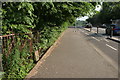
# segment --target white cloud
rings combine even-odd
[[[103,8],[102,7],[101,5],[97,5],[95,10],[98,11],[99,11]]]
[[[87,16],[83,16],[85,17],[78,17],[76,20],[84,21],[90,17]],[[98,11],[99,11],[103,8],[102,7],[101,5],[97,5],[95,10]],[[102,3],[101,2],[101,4],[102,4]]]

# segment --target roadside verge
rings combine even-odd
[[[33,76],[36,74],[37,74],[38,71],[37,70],[45,60],[51,53],[54,49],[56,47],[58,47],[56,46],[60,43],[59,42],[66,31],[65,29],[65,31],[61,33],[59,37],[55,42],[47,51],[43,56],[37,63],[33,68],[28,74],[25,78],[24,80],[28,80]]]

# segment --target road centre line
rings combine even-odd
[[[101,41],[97,39],[98,38],[92,37],[94,39],[98,41]]]
[[[107,46],[116,51],[117,51],[117,49],[107,44],[105,45]]]

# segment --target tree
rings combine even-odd
[[[25,2],[21,2],[17,3],[18,2],[12,2],[14,3],[6,2],[8,3],[3,3],[3,8],[2,6],[3,14],[3,24],[2,31],[3,29],[3,34],[18,33],[28,33],[32,32],[29,30],[35,27],[34,21],[35,15],[33,13],[34,9],[32,4],[30,3]]]
[[[112,22],[109,20],[114,19],[112,20],[117,19],[119,19],[120,17],[120,11],[119,13],[120,9],[120,2],[104,2],[102,5],[102,10],[96,14],[92,17],[87,20],[89,21],[94,24],[94,23],[98,23],[102,24],[107,23],[105,24],[109,24]]]

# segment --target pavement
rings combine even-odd
[[[101,48],[96,47],[97,42],[101,42],[98,39],[92,36],[88,36],[91,34],[86,33],[86,35],[82,29],[80,29],[68,28],[57,46],[46,59],[42,64],[38,64],[38,65],[42,65],[37,68],[36,69],[37,72],[35,73],[33,72],[31,77],[29,77],[30,79],[31,80],[34,78],[118,78],[118,70],[117,66],[112,65],[112,63],[115,64],[114,61],[110,58],[106,56],[105,57],[105,52],[101,50]],[[98,41],[93,44],[93,40]],[[119,55],[115,55],[115,59],[117,56]]]

